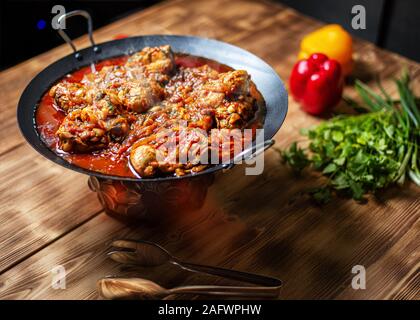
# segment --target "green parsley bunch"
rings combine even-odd
[[[353,100],[346,98],[347,102],[361,110],[368,112],[359,115],[349,116],[341,115],[324,122],[313,128],[306,130],[302,130],[302,134],[308,137],[310,146],[306,149],[300,148],[295,141],[288,149],[281,151],[282,160],[298,172],[309,166],[318,171],[328,179],[324,187],[311,191],[314,199],[322,203],[329,201],[331,197],[331,191],[349,194],[354,200],[361,200],[366,193],[373,192],[394,183],[403,184],[407,176],[420,187],[420,114],[418,105],[414,95],[409,86],[410,79],[406,71],[401,78],[394,80],[401,99],[393,101],[379,83],[381,94],[377,94],[362,82],[356,81],[355,87],[365,105],[359,105]]]

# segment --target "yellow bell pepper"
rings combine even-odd
[[[325,54],[330,58],[337,60],[341,64],[342,70],[344,75],[349,75],[351,72],[353,67],[352,52],[352,39],[348,32],[346,32],[340,25],[332,24],[323,27],[307,35],[302,39],[300,47],[299,59],[306,59],[313,53],[321,53]]]

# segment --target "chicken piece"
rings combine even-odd
[[[204,89],[199,91],[195,101],[195,105],[196,103],[202,107],[212,107],[214,108],[218,106],[223,103],[223,101],[225,98],[225,94],[221,92],[217,92],[206,90],[208,89]]]
[[[130,124],[136,119],[128,114],[115,116],[109,112],[107,108],[99,109],[97,104],[71,111],[65,118],[56,133],[59,138],[59,143],[62,150],[68,152],[86,152],[106,148],[111,141],[122,141],[127,135],[130,128]]]
[[[151,48],[147,47],[131,56],[128,60],[125,66],[131,69],[144,68],[147,74],[153,79],[159,82],[166,82],[169,80],[169,76],[175,68],[175,62],[173,53],[169,45],[164,46]]]
[[[82,108],[92,103],[93,98],[95,95],[95,91],[79,83],[61,82],[51,88],[49,92],[49,95],[54,98],[55,104],[62,110],[67,113],[77,108]]]
[[[93,87],[99,90],[103,90],[112,88],[116,88],[122,85],[127,79],[131,78],[131,76],[124,66],[105,66],[98,72],[90,73],[84,76],[83,80],[80,82],[83,84],[90,87]]]
[[[242,70],[238,70],[220,74],[218,79],[211,79],[203,85],[196,87],[192,95],[194,99],[194,103],[202,108],[217,108],[226,104],[226,98],[230,98],[233,94],[234,96],[241,95],[249,95],[249,76],[247,72]]]
[[[199,67],[193,68],[189,68],[190,72],[194,78],[199,79],[201,79],[205,81],[212,80],[216,80],[220,77],[219,76],[220,73],[206,64]]]
[[[81,83],[61,82],[50,89],[49,95],[53,97],[57,106],[67,113],[76,108],[82,108],[92,104],[95,102],[105,97],[105,90],[118,88],[127,81],[126,70],[120,66],[108,66],[101,69],[101,71],[85,75]]]
[[[65,118],[56,133],[59,139],[59,143],[62,150],[66,152],[76,151],[77,152],[86,152],[105,148],[109,142],[109,137],[107,133],[104,114],[99,110],[91,106],[80,109],[76,109],[70,112]]]
[[[190,170],[202,160],[208,161],[208,137],[205,130],[194,128],[180,128],[177,124],[168,129],[164,128],[160,128],[155,132],[153,140],[159,147],[151,144],[148,138],[137,141],[132,147],[130,155],[130,162],[133,169],[142,177],[149,177],[154,176],[159,173],[167,174],[168,173],[174,173],[178,175],[184,174],[186,170]],[[179,141],[180,130],[186,135]]]
[[[124,106],[124,109],[138,113],[146,112],[150,108],[160,101],[161,101],[164,96],[164,90],[156,81],[145,79],[140,80],[129,80],[124,83],[117,89],[109,89],[105,90],[106,94],[110,97],[110,101],[112,104]]]
[[[250,76],[246,71],[240,70],[233,71],[220,74],[217,80],[211,79],[199,89],[195,101],[202,109],[212,107],[214,110],[214,116],[218,128],[242,128],[252,116],[254,109],[254,104],[255,100],[249,95],[250,87]]]
[[[121,141],[125,138],[129,131],[130,127],[130,123],[128,119],[124,116],[117,116],[117,117],[110,119],[106,122],[106,129],[109,134],[112,141],[116,141],[120,142]]]
[[[155,175],[159,165],[156,155],[157,151],[153,146],[149,145],[141,145],[137,147],[134,146],[130,153],[130,162],[134,170],[142,177],[149,177]]]
[[[176,103],[183,100],[187,100],[191,98],[194,91],[199,91],[203,86],[206,83],[210,80],[217,80],[219,73],[207,65],[204,65],[199,67],[193,68],[180,67],[177,72],[166,85],[166,96],[169,101],[173,103]]]
[[[111,102],[111,98],[103,92],[98,93],[96,98],[100,100],[95,100],[92,105],[93,106],[97,109],[101,110],[102,113],[105,119],[106,118],[112,116],[116,116],[122,113],[122,106],[118,103],[120,102],[116,103]]]
[[[192,165],[196,165],[200,163],[208,163],[210,154],[208,153],[209,145],[209,134],[204,130],[200,128],[192,127],[186,128],[181,128],[182,139],[179,140],[177,155],[184,168]]]
[[[245,95],[249,94],[249,90],[250,76],[246,71],[242,70],[237,70],[219,74],[218,80],[210,80],[205,86],[204,84],[204,89],[214,92],[223,93],[228,96],[235,95]]]
[[[249,94],[250,75],[246,71],[242,70],[235,70],[235,71],[224,73],[222,73],[219,79],[222,85],[224,92],[228,95],[234,94],[237,95],[245,95]]]
[[[155,104],[162,100],[164,96],[164,89],[159,83],[152,79],[146,78],[143,73],[134,73],[121,66],[113,66],[111,67],[105,67],[100,71],[88,77],[84,78],[83,82],[87,85],[93,86],[97,88],[96,99],[102,99],[107,96],[110,104],[123,110],[132,111],[139,113],[146,111]]]
[[[236,128],[243,128],[246,123],[252,118],[254,114],[255,103],[255,99],[249,96],[248,97],[244,97],[235,101],[227,101],[222,105],[216,108],[215,112],[215,116],[218,128],[227,128],[231,129]]]
[[[123,140],[127,135],[129,131],[130,127],[130,122],[131,122],[127,117],[123,116],[117,116],[106,121],[106,129],[109,136],[112,141],[116,141],[119,142]]]

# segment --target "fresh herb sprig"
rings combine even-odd
[[[395,80],[400,98],[397,102],[392,99],[379,83],[380,94],[375,92],[365,84],[356,80],[355,87],[363,102],[362,106],[350,99],[346,99],[351,105],[369,112],[352,116],[337,116],[313,128],[303,131],[304,135],[308,137],[310,147],[303,149],[295,142],[286,150],[280,151],[283,162],[287,163],[294,171],[299,172],[308,166],[322,173],[327,179],[326,185],[312,192],[313,198],[319,202],[327,202],[331,197],[331,191],[349,194],[354,200],[362,200],[366,193],[373,192],[394,183],[403,184],[407,176],[420,187],[420,114],[418,102],[410,88],[410,81],[408,73],[404,72],[400,78]]]

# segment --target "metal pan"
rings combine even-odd
[[[280,128],[286,116],[288,105],[287,92],[282,81],[274,70],[264,61],[246,50],[227,43],[211,39],[190,36],[176,35],[153,35],[132,37],[96,44],[93,39],[92,32],[92,21],[90,16],[86,11],[76,10],[60,17],[64,19],[78,15],[87,18],[89,37],[92,45],[82,50],[77,50],[73,43],[63,30],[59,30],[60,34],[72,48],[74,52],[51,64],[38,74],[28,85],[22,94],[18,104],[17,113],[18,124],[23,135],[28,142],[35,150],[48,159],[64,167],[90,176],[102,181],[111,180],[145,184],[155,182],[180,180],[210,174],[223,169],[232,168],[232,163],[215,165],[197,174],[178,177],[172,176],[144,179],[125,177],[111,176],[81,168],[68,162],[48,148],[40,138],[35,125],[35,114],[37,106],[43,94],[57,81],[69,73],[98,61],[131,54],[148,46],[170,45],[175,53],[183,53],[211,59],[236,69],[244,69],[251,75],[251,79],[261,93],[266,103],[266,113],[263,127],[264,143],[264,149],[272,145],[272,138]]]

